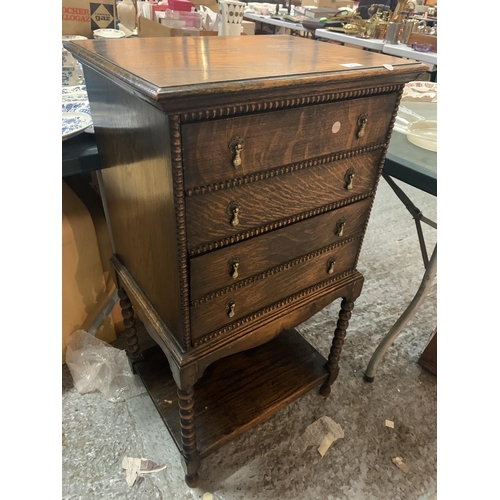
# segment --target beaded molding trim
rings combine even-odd
[[[195,340],[192,344],[196,347],[213,339],[223,334],[231,331],[257,319],[265,314],[290,304],[311,294],[325,288],[338,281],[354,273],[356,268],[352,269],[320,283],[312,286],[301,291],[286,298],[274,303],[232,323],[220,329]]]
[[[242,114],[256,113],[264,111],[315,104],[319,104],[334,101],[344,100],[368,96],[376,94],[384,94],[403,90],[405,84],[391,85],[326,94],[279,100],[264,102],[256,102],[197,111],[181,114],[180,119],[182,124],[204,120],[227,117]]]
[[[315,216],[338,208],[364,199],[372,195],[372,189],[362,194],[332,203],[298,214],[289,217],[276,222],[271,223],[223,239],[205,244],[189,250],[189,256],[194,257],[254,237],[271,231]]]
[[[284,264],[279,265],[226,287],[206,295],[191,302],[191,306],[195,307],[216,298],[260,280],[276,274],[299,264],[306,262],[335,248],[343,246],[361,237],[361,234],[357,234],[341,241],[334,243],[315,251],[292,260]]]
[[[247,184],[258,181],[275,177],[292,172],[331,162],[337,161],[382,149],[387,147],[388,143],[381,143],[365,147],[343,151],[312,159],[283,166],[269,170],[248,175],[241,177],[204,186],[192,188],[186,190],[186,196],[189,197],[219,191],[230,188]]]
[[[176,219],[177,247],[179,267],[179,275],[182,317],[184,345],[186,349],[191,345],[191,331],[189,305],[189,284],[187,254],[187,235],[185,211],[184,190],[182,159],[181,134],[179,115],[173,115],[169,117],[169,125],[171,149],[171,158],[174,189],[174,200]]]
[[[387,151],[388,146],[387,146],[384,151],[381,157],[379,166],[376,178],[372,190],[374,197],[370,206],[368,210],[368,215],[362,234],[361,240],[359,245],[358,252],[355,259],[354,267],[357,266],[369,221],[370,221],[371,213],[373,207],[375,196],[378,186],[385,162]],[[396,102],[395,108],[392,117],[390,121],[388,130],[386,138],[386,144],[388,145],[392,135],[393,129],[402,96],[404,89],[404,85],[400,90]]]

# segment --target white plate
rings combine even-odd
[[[432,151],[437,152],[437,120],[421,120],[413,123],[408,126],[407,140],[417,146]]]
[[[88,115],[92,118],[89,103],[88,97],[85,86],[81,85],[79,86],[67,87],[63,87],[62,98],[62,113],[84,113]],[[84,132],[89,133],[94,133],[93,125],[86,128]],[[67,89],[72,89],[68,93]]]
[[[126,35],[123,31],[119,30],[111,29],[99,29],[94,31],[93,30],[94,38],[113,38],[117,39],[118,38],[122,38],[126,37]]]
[[[88,127],[92,124],[92,120],[90,116],[85,113],[76,112],[74,113],[62,113],[62,139],[63,141],[70,138],[75,136],[82,132]]]
[[[421,102],[437,102],[437,83],[432,82],[420,81],[413,81],[406,84],[403,92],[402,98],[402,102],[406,101]]]

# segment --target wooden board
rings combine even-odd
[[[324,367],[326,361],[295,329],[282,333],[270,342],[256,348],[221,359],[208,367],[204,375],[195,386],[195,418],[198,448],[201,458],[211,453],[244,432],[270,417],[282,408],[324,382],[328,373]],[[156,346],[144,352],[144,360],[135,364],[134,368],[141,378],[178,448],[182,450],[177,391],[166,359],[160,347]]]

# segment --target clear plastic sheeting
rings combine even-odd
[[[107,343],[96,338],[84,330],[76,330],[66,341],[67,348],[66,363],[71,373],[76,390],[82,395],[94,391],[99,391],[109,400],[114,402],[133,397],[146,391],[137,376],[133,374],[126,352],[115,348]]]

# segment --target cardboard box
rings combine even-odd
[[[255,22],[243,20],[242,23],[243,29],[242,34],[249,35],[255,35]]]
[[[66,345],[67,338],[75,331],[79,329],[87,330],[114,290],[114,284],[108,273],[103,270],[96,227],[88,209],[70,187],[63,180],[62,185],[62,362],[65,363]],[[109,343],[115,340],[118,332],[116,322],[122,322],[119,305],[117,305],[98,331],[96,337]]]
[[[93,31],[98,29],[115,28],[116,17],[115,0],[62,0],[62,35],[81,35],[89,38],[93,38]]]

